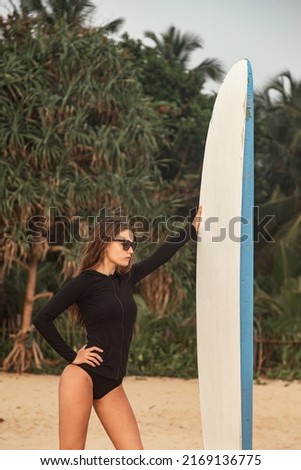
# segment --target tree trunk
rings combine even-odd
[[[4,279],[3,268],[2,270],[0,265],[0,324],[2,324],[4,319],[4,306],[5,298]]]
[[[27,286],[22,318],[22,323],[20,331],[17,333],[10,336],[14,339],[14,346],[12,350],[4,360],[3,365],[3,369],[6,371],[14,371],[19,373],[24,372],[29,369],[32,363],[33,362],[37,368],[41,368],[41,363],[43,360],[43,355],[37,343],[33,338],[31,324],[34,300],[35,300],[35,292],[37,275],[38,257],[32,256],[31,260],[27,266],[28,272]]]
[[[37,274],[37,269],[38,263],[37,259],[33,257],[31,261],[28,265],[28,275],[26,292],[22,318],[22,324],[21,328],[22,332],[26,333],[30,329],[32,317],[33,308],[35,293]]]
[[[4,247],[3,240],[0,240],[0,324],[2,324],[4,319],[4,314],[5,294],[4,285],[5,279],[4,258]],[[1,239],[2,237],[2,231],[1,233]]]

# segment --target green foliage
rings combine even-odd
[[[84,21],[95,9],[94,3],[89,0],[21,0],[21,6],[29,12],[37,15],[42,22],[49,25],[58,24],[62,22],[65,22],[72,27],[77,27],[82,25]]]
[[[296,378],[300,377],[301,357],[301,263],[300,253],[290,244],[279,241],[276,245],[271,270],[272,276],[258,275],[255,284],[255,315],[257,322],[257,334],[260,340],[264,339],[262,356],[263,361],[260,365],[260,372],[264,372],[270,375],[274,374],[283,378],[283,374]]]
[[[266,188],[266,195],[268,199],[276,188],[284,196],[296,196],[300,198],[301,179],[301,134],[300,130],[301,120],[301,82],[294,80],[290,73],[287,71],[280,74],[271,81],[264,90],[256,95],[255,119],[258,138],[260,139],[258,143],[259,147],[257,153],[258,158],[257,163],[260,168],[261,177],[259,181],[266,186],[269,185],[269,192]]]
[[[200,174],[207,130],[211,114],[214,98],[203,95],[202,90],[207,77],[205,65],[192,70],[187,68],[187,60],[194,48],[198,47],[194,40],[190,41],[185,35],[180,40],[179,33],[174,31],[168,35],[168,44],[162,43],[157,38],[156,42],[161,44],[156,47],[147,47],[139,40],[135,41],[124,34],[120,45],[124,51],[125,56],[132,64],[139,79],[142,84],[144,92],[153,102],[161,125],[162,138],[158,151],[158,156],[166,163],[162,171],[164,179],[178,185],[178,191],[189,206],[197,198],[197,191],[193,191],[192,184],[189,189],[190,195],[182,190],[181,181],[194,174]],[[212,62],[210,67],[216,71],[215,79],[221,79],[222,71],[217,63]],[[182,60],[181,51],[185,51],[185,60]],[[188,50],[184,49],[186,43]],[[174,46],[174,52],[170,52]],[[195,185],[199,187],[199,182]]]
[[[202,40],[171,27],[159,37],[148,31],[145,36],[154,42],[151,48],[125,34],[116,42],[106,33],[118,30],[121,19],[96,29],[82,26],[93,6],[90,1],[63,2],[59,0],[36,2],[27,0],[6,19],[0,18],[0,234],[1,286],[5,286],[1,302],[1,353],[3,358],[13,344],[9,336],[20,326],[27,281],[27,271],[14,263],[31,260],[32,247],[26,239],[31,216],[48,217],[50,207],[55,207],[58,214],[72,219],[71,229],[85,229],[85,218],[105,207],[109,210],[121,207],[124,214],[132,216],[141,215],[153,219],[158,215],[187,215],[187,209],[197,204],[204,148],[214,97],[204,95],[203,88],[207,78],[222,79],[223,71],[219,60],[207,58],[192,70],[188,67],[192,52],[202,49]],[[301,307],[300,303],[301,255],[300,221],[301,153],[301,84],[286,71],[275,78],[255,99],[255,203],[259,205],[261,216],[272,214],[276,215],[269,227],[276,243],[259,242],[255,246],[255,320],[262,343],[261,373],[280,378],[300,378]],[[129,372],[138,375],[172,375],[187,377],[196,376],[194,245],[187,245],[165,266],[175,293],[181,295],[182,303],[178,310],[170,300],[165,316],[156,318],[138,288],[136,293],[139,313],[129,363]],[[36,293],[57,291],[64,281],[61,273],[69,274],[78,254],[78,244],[67,244],[61,229],[56,235],[51,224],[47,228],[55,239],[57,252],[41,245]],[[72,325],[65,313],[56,322],[62,334],[76,350],[85,340],[83,331]],[[64,363],[41,338],[37,338],[49,363],[45,365],[47,371],[60,371]],[[38,299],[34,305],[34,315],[46,300]],[[150,243],[141,253],[141,257],[154,249]],[[80,215],[81,221],[72,218]]]
[[[256,201],[259,205],[261,217],[271,214],[275,217],[267,226],[275,241],[270,244],[261,239],[255,246],[255,315],[259,335],[262,341],[259,362],[260,372],[270,376],[300,378],[301,312],[301,293],[300,289],[301,269],[301,233],[300,218],[301,202],[300,195],[301,159],[300,132],[301,114],[300,99],[301,83],[294,80],[289,72],[285,72],[274,78],[262,92],[256,95],[255,104],[255,126],[256,158],[255,174],[256,190]]]
[[[2,52],[0,63],[0,148],[3,157],[0,162],[0,220],[7,242],[14,243],[14,254],[26,261],[33,248],[26,240],[26,235],[33,227],[31,217],[40,217],[48,236],[58,229],[48,215],[51,207],[70,221],[75,217],[97,216],[99,210],[106,207],[108,212],[120,207],[129,216],[148,213],[149,217],[155,216],[158,208],[166,212],[173,207],[175,202],[158,197],[158,183],[163,185],[158,160],[155,156],[160,134],[157,116],[150,101],[146,98],[132,68],[113,41],[106,36],[101,28],[93,28],[79,32],[69,28],[66,22],[55,23],[50,31],[46,31],[40,21],[32,19],[32,33],[29,37],[27,31],[18,36],[18,47],[14,33],[8,34],[19,24],[28,23],[28,16],[17,15],[2,25],[4,35],[0,44]],[[39,256],[44,257],[49,246],[45,245]]]
[[[134,335],[129,358],[128,373],[132,375],[163,376],[170,376],[188,378],[197,376],[196,349],[196,324],[194,290],[190,291],[186,290],[186,297],[182,309],[169,309],[168,313],[162,317],[156,317],[146,308],[141,308],[139,299],[136,295],[136,301],[138,305],[138,316],[136,322]]]

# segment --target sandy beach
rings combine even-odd
[[[137,418],[145,449],[150,450],[168,449],[172,450],[189,449],[203,449],[200,421],[198,381],[194,379],[135,377],[125,377],[124,386]],[[54,450],[58,448],[58,396],[57,398],[59,376],[48,375],[12,374],[0,372],[0,395],[1,399],[0,418],[0,450]],[[258,383],[254,383],[254,413],[253,448],[262,450],[269,449],[281,450],[292,449],[301,449],[301,381],[286,382],[277,380],[271,381],[263,379]],[[113,447],[96,417],[92,411],[86,449],[111,450]]]

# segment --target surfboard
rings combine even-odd
[[[253,212],[254,190],[254,148],[253,83],[251,64],[246,58],[235,63],[226,76],[216,96],[207,134],[202,171],[199,203],[203,208],[196,259],[196,277],[197,355],[201,424],[204,449],[252,449],[253,345]]]

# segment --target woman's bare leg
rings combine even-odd
[[[85,446],[89,420],[91,412],[93,401],[92,381],[90,377],[84,370],[77,366],[70,364],[64,370],[61,376],[59,386],[59,428],[60,450],[66,450],[70,449],[79,450],[83,450]]]
[[[121,384],[102,398],[93,401],[94,408],[104,428],[116,449],[119,450],[139,450],[143,449],[139,429],[133,411]]]

